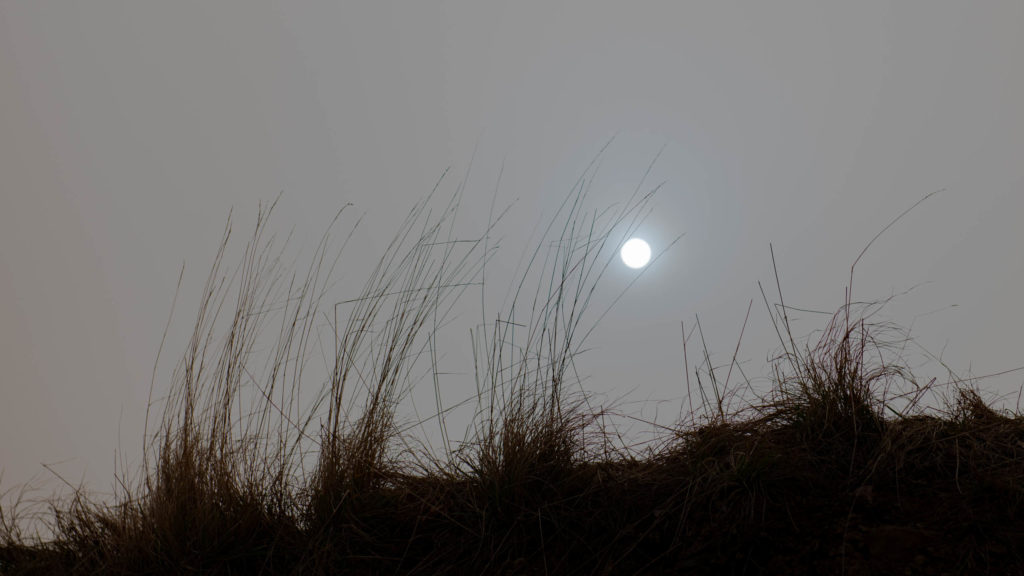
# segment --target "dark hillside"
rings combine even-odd
[[[479,282],[480,269],[491,253],[486,239],[454,242],[447,227],[458,201],[433,214],[422,204],[415,208],[344,319],[337,319],[333,372],[313,406],[299,406],[292,393],[301,378],[301,365],[333,265],[325,235],[308,273],[285,282],[263,233],[267,213],[262,211],[236,276],[238,283],[220,283],[223,245],[215,261],[188,352],[174,374],[160,424],[147,438],[146,465],[135,480],[124,479],[115,503],[96,503],[83,491],[51,504],[52,539],[38,540],[21,532],[18,508],[0,508],[0,572],[6,575],[55,574],[716,574],[1024,574],[1024,416],[991,410],[968,382],[950,382],[943,409],[924,409],[918,401],[940,385],[920,385],[905,366],[892,362],[887,330],[847,300],[814,342],[794,339],[785,313],[773,314],[780,336],[772,390],[738,413],[725,410],[716,370],[697,367],[703,413],[666,431],[658,442],[638,449],[625,445],[574,383],[573,359],[582,349],[581,320],[622,227],[629,227],[648,198],[641,198],[618,213],[583,214],[580,193],[570,198],[538,247],[530,266],[541,278],[517,287],[513,307],[487,323],[489,334],[476,334],[477,418],[468,442],[448,445],[441,456],[418,451],[398,412],[414,381],[412,362],[434,356],[432,333],[455,298]],[[246,383],[260,363],[252,359],[257,334],[281,330],[268,367],[253,388]],[[241,399],[255,390],[255,409]],[[274,309],[276,322],[262,321]]]

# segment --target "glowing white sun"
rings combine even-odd
[[[651,249],[647,242],[639,238],[632,238],[623,244],[620,253],[622,259],[625,264],[631,268],[638,269],[643,267],[649,262],[651,254]]]

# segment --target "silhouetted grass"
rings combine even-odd
[[[712,369],[706,345],[694,374],[702,407],[643,449],[627,445],[578,386],[574,362],[594,324],[586,322],[596,286],[622,240],[646,209],[650,195],[636,195],[618,211],[584,212],[585,182],[581,181],[530,254],[507,309],[474,334],[477,413],[467,441],[452,445],[445,428],[434,337],[463,291],[480,286],[493,249],[488,232],[474,240],[455,239],[451,228],[459,196],[434,213],[429,199],[415,206],[341,320],[338,305],[321,306],[339,258],[329,253],[329,228],[305,276],[286,275],[264,231],[271,208],[261,211],[240,265],[229,278],[221,272],[231,224],[214,261],[187,351],[174,373],[159,423],[148,442],[137,480],[122,476],[114,504],[94,502],[82,489],[50,505],[51,538],[26,535],[17,504],[0,508],[0,570],[5,574],[767,574],[1024,573],[1024,417],[992,410],[966,382],[955,382],[944,410],[925,410],[919,403],[936,385],[918,383],[901,361],[902,331],[871,320],[878,306],[846,301],[814,341],[794,338],[784,302],[770,306],[782,351],[774,361],[773,388],[744,409],[731,410],[733,365]],[[416,382],[434,384],[444,447],[440,454],[419,447],[399,409]],[[304,368],[320,320],[333,330],[330,376],[311,404],[299,402]],[[276,334],[259,371],[258,338]]]

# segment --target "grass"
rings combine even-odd
[[[992,410],[966,381],[953,381],[943,409],[925,409],[920,401],[938,385],[918,383],[900,358],[907,337],[896,327],[872,320],[883,303],[856,304],[849,295],[815,340],[794,338],[780,288],[774,306],[761,290],[780,338],[770,391],[734,410],[733,366],[713,368],[705,345],[701,362],[691,371],[687,351],[687,387],[701,405],[649,445],[631,446],[607,423],[612,411],[593,407],[579,384],[575,361],[602,314],[592,310],[596,289],[618,246],[645,213],[652,193],[635,195],[618,210],[584,212],[586,181],[581,179],[526,260],[504,310],[474,332],[475,419],[462,442],[453,442],[446,429],[436,337],[461,297],[485,284],[496,216],[476,240],[457,239],[452,230],[459,194],[437,211],[429,199],[415,206],[356,298],[328,306],[323,303],[341,255],[330,250],[334,219],[305,275],[286,274],[265,230],[273,205],[261,210],[240,264],[229,276],[222,272],[231,221],[212,267],[187,351],[172,376],[158,424],[147,423],[144,462],[133,478],[122,472],[113,504],[96,501],[79,488],[68,499],[52,499],[44,515],[51,537],[28,534],[17,498],[0,509],[0,572],[6,575],[53,574],[935,574],[1024,574],[1024,416]],[[320,321],[333,333],[328,375],[311,402],[301,402],[305,366]],[[408,421],[401,412],[416,385],[433,385],[437,411],[431,418]],[[441,430],[443,448],[430,451],[413,431],[429,421]]]

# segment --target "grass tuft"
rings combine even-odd
[[[635,195],[616,211],[585,212],[585,177],[548,224],[517,283],[510,286],[506,308],[474,331],[475,416],[464,440],[453,443],[446,428],[435,339],[468,289],[483,289],[495,218],[475,240],[454,237],[459,193],[435,210],[433,195],[414,207],[355,299],[323,305],[342,251],[333,252],[333,230],[347,209],[336,214],[304,274],[288,273],[265,230],[274,205],[261,207],[240,263],[229,275],[222,270],[232,226],[230,219],[207,281],[188,347],[171,378],[159,422],[150,433],[148,409],[144,459],[136,479],[120,474],[114,503],[97,501],[79,487],[41,512],[19,492],[0,508],[0,573],[7,574],[462,574],[981,573],[1024,574],[1024,416],[991,409],[972,382],[953,379],[943,408],[929,410],[921,404],[939,385],[917,381],[901,355],[910,337],[896,327],[873,319],[885,302],[855,304],[849,297],[815,338],[795,338],[776,272],[777,305],[761,290],[778,335],[781,352],[773,361],[772,388],[738,411],[729,387],[733,366],[713,368],[706,345],[695,375],[703,413],[688,414],[652,444],[630,447],[608,423],[613,411],[592,405],[576,371],[576,361],[603,312],[591,310],[598,284],[620,245],[647,211],[652,193]],[[304,404],[304,367],[325,323],[330,330],[327,378]],[[402,410],[422,381],[434,384],[437,414],[410,422]],[[426,450],[411,431],[431,420],[440,427],[443,450]],[[43,517],[52,536],[28,535],[27,520]]]

